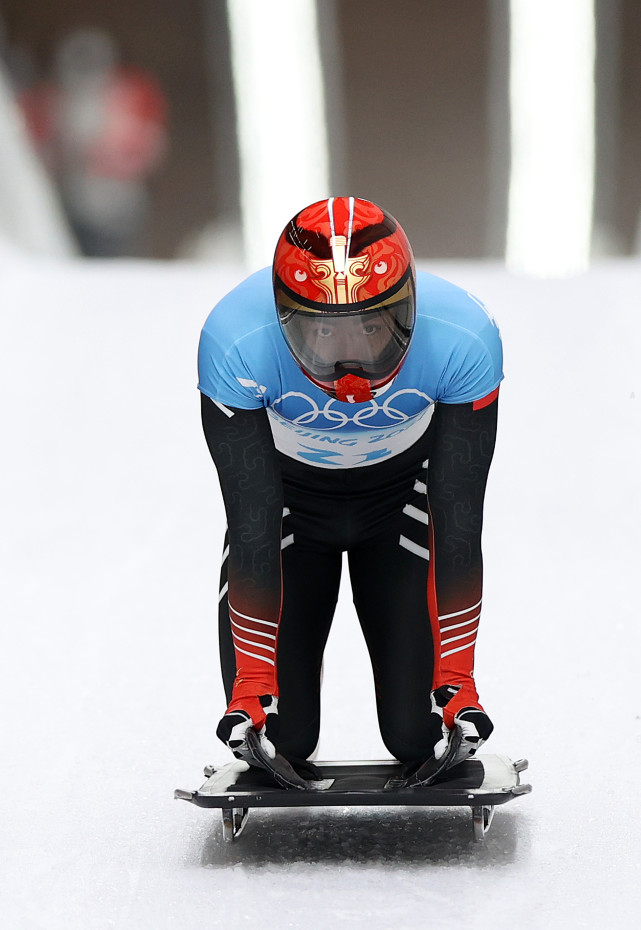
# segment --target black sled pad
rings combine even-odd
[[[439,781],[452,766],[452,762],[460,747],[462,740],[462,729],[457,724],[450,734],[449,744],[442,757],[438,760],[433,756],[422,764],[414,773],[405,780],[403,787],[427,787]]]
[[[174,796],[205,808],[246,809],[254,807],[399,806],[493,806],[503,804],[531,790],[531,785],[520,784],[519,774],[527,768],[527,761],[512,762],[507,756],[482,754],[447,770],[434,784],[409,787],[403,775],[403,766],[397,761],[363,762],[314,762],[323,778],[307,782],[307,790],[294,790],[277,786],[268,773],[241,761],[235,761],[217,769],[206,768],[205,773],[208,777],[199,790],[176,789]]]
[[[303,790],[308,790],[310,784],[296,773],[292,766],[284,757],[277,753],[273,759],[267,755],[262,746],[256,730],[252,726],[247,735],[247,742],[248,748],[255,763],[255,767],[266,770],[280,788]]]

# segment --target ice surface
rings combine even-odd
[[[383,930],[434,926],[482,928],[606,928],[631,920],[641,910],[641,820],[636,793],[641,756],[641,706],[638,586],[641,438],[641,265],[621,260],[568,281],[532,282],[484,265],[428,266],[484,297],[501,322],[506,356],[499,440],[486,503],[484,616],[477,656],[479,691],[497,726],[488,750],[529,758],[534,793],[498,809],[486,844],[475,844],[467,811],[360,810],[254,811],[241,840],[229,848],[222,842],[220,816],[173,800],[173,788],[199,786],[204,763],[228,761],[213,732],[224,702],[218,677],[214,618],[223,515],[215,474],[200,429],[195,370],[197,336],[210,307],[240,276],[242,271],[140,262],[33,262],[7,250],[0,256],[3,578],[0,595],[3,616],[0,924],[18,930],[96,928],[363,928]],[[348,593],[344,589],[326,657],[321,758],[385,758],[375,721],[370,674]],[[343,726],[346,708],[358,708],[365,720],[357,734]]]

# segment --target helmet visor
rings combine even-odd
[[[404,296],[395,295],[388,301],[371,308],[356,311],[352,308],[333,311],[318,311],[277,301],[279,316],[285,338],[293,355],[303,371],[317,381],[331,383],[350,373],[376,383],[388,377],[398,369],[408,348],[414,323],[414,294],[406,292]]]

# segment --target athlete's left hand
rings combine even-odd
[[[446,709],[462,689],[458,685],[444,685],[432,692],[432,711],[443,717],[442,730],[442,739],[435,745],[434,754],[437,761],[445,755],[454,737],[460,738],[460,744],[446,767],[450,768],[475,755],[478,750],[490,736],[493,730],[493,724],[486,712],[479,706],[464,706],[453,714],[447,714]],[[445,721],[449,719],[451,726]]]
[[[251,697],[234,701],[220,721],[216,731],[218,738],[229,746],[235,757],[255,765],[254,755],[247,741],[249,730],[253,729],[257,734],[261,748],[267,758],[273,759],[277,754],[270,736],[273,736],[277,719],[278,699],[272,695],[263,695],[255,698]]]

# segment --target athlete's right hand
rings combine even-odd
[[[305,790],[309,787],[306,782],[283,756],[278,753],[272,741],[278,721],[277,697],[270,695],[263,695],[258,697],[247,697],[233,700],[217,727],[217,736],[228,745],[235,757],[255,766],[266,770],[281,787]]]
[[[220,740],[228,745],[235,757],[255,765],[255,755],[250,748],[247,741],[249,731],[253,729],[257,735],[262,750],[269,759],[275,759],[276,751],[270,736],[274,735],[277,723],[278,699],[273,694],[240,698],[232,701],[227,711],[218,724],[216,734]]]

